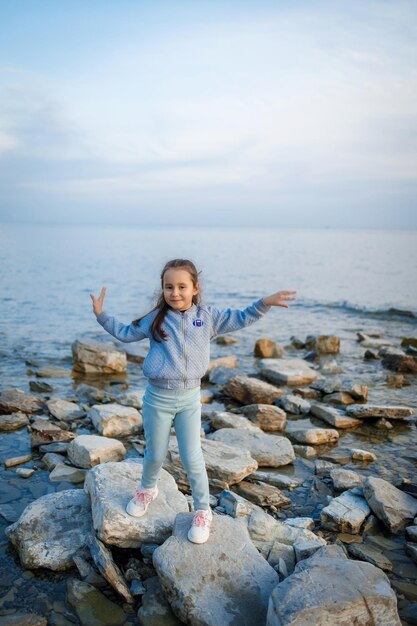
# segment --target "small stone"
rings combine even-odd
[[[339,353],[340,349],[340,340],[337,336],[325,335],[314,336],[310,335],[311,336],[307,336],[305,343],[305,348],[308,350],[314,350],[322,354],[335,354]]]
[[[351,458],[354,460],[366,462],[372,462],[376,460],[377,456],[373,453],[372,452],[359,449],[350,449],[351,454]]]
[[[16,457],[12,457],[4,461],[5,468],[9,468],[21,464],[28,462],[32,459],[32,454],[29,454],[25,455]]]
[[[333,482],[334,488],[339,491],[350,489],[356,487],[361,487],[364,482],[364,478],[355,472],[346,469],[340,468],[335,468],[330,470],[330,476]]]
[[[104,436],[113,437],[123,436],[137,433],[142,427],[142,418],[139,412],[134,408],[112,403],[103,405],[93,405],[88,412],[88,416],[99,433]]]
[[[16,472],[20,477],[25,478],[25,479],[30,477],[34,474],[35,470],[32,468],[18,468],[17,467]]]
[[[221,335],[216,337],[215,342],[220,345],[232,345],[238,342],[237,341],[235,338]]]
[[[321,374],[311,368],[309,364],[305,360],[299,359],[266,359],[260,361],[262,376],[272,383],[281,384],[285,384],[293,386],[308,385],[317,379],[321,378]]]
[[[100,463],[104,463],[112,461],[119,461],[123,459],[126,453],[125,447],[121,442],[116,439],[94,435],[79,435],[68,445],[68,456],[70,461],[76,466],[82,468],[90,468]]]
[[[16,412],[10,414],[0,415],[0,432],[9,432],[17,430],[29,424],[29,420],[26,414],[22,412]]]
[[[308,414],[310,411],[311,404],[308,401],[296,395],[292,394],[288,394],[279,399],[279,403],[282,408],[287,412],[297,415]]]
[[[338,391],[340,392],[335,392],[331,394],[325,395],[322,401],[330,404],[347,406],[356,402],[350,394],[344,391]]]
[[[303,458],[309,459],[314,458],[318,455],[315,449],[311,446],[305,445],[293,444],[293,447],[295,454]]]
[[[399,388],[403,387],[404,383],[404,378],[403,374],[388,374],[387,377],[387,382],[388,386],[395,388]]]
[[[65,481],[70,482],[75,484],[84,482],[86,474],[86,470],[80,469],[72,466],[61,464],[57,464],[49,475],[49,480],[52,482],[58,482]]]
[[[246,405],[249,404],[273,404],[275,400],[283,395],[283,391],[270,384],[252,377],[244,376],[236,376],[225,385],[225,392],[233,398]]]
[[[261,338],[256,341],[254,349],[254,353],[255,357],[266,358],[281,358],[285,353],[284,349],[278,346],[273,340],[265,338]]]
[[[65,421],[69,421],[83,417],[87,413],[78,405],[76,403],[67,401],[60,398],[52,398],[47,401],[47,406],[49,411],[56,419]]]

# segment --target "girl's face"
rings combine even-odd
[[[194,286],[190,273],[187,270],[179,268],[170,268],[165,273],[163,279],[163,292],[166,303],[173,309],[177,311],[184,311],[192,306],[192,297],[197,294],[199,290],[199,286]]]

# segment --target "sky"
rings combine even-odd
[[[183,226],[226,226],[304,228],[362,228],[417,229],[417,2],[391,1],[211,0],[38,0],[0,0],[0,222],[22,222]]]

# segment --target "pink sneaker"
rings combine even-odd
[[[126,508],[126,512],[130,515],[135,517],[139,517],[144,515],[150,503],[155,500],[158,495],[158,487],[156,486],[153,488],[145,488],[139,486],[136,490],[135,496],[130,500]]]
[[[200,544],[206,542],[209,536],[210,530],[210,526],[212,521],[213,515],[210,507],[208,510],[198,509],[194,514],[190,528],[188,532],[188,538],[191,542]]]

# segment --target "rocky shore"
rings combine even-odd
[[[244,626],[351,626],[417,624],[417,482],[412,475],[398,476],[380,460],[380,443],[396,433],[412,442],[416,435],[416,407],[396,401],[374,402],[370,385],[345,372],[343,344],[337,336],[293,337],[285,347],[261,337],[252,348],[257,367],[250,373],[241,370],[233,351],[233,337],[218,338],[226,356],[211,362],[202,389],[202,447],[209,478],[213,519],[209,542],[197,546],[186,539],[193,508],[188,479],[181,462],[174,430],[165,462],[158,481],[159,495],[143,518],[128,517],[124,509],[141,477],[143,453],[146,445],[141,416],[142,393],[125,386],[103,384],[113,376],[127,373],[130,361],[140,368],[140,360],[111,342],[75,341],[72,347],[73,369],[66,394],[54,394],[53,378],[64,375],[60,367],[37,368],[29,391],[13,388],[0,390],[0,431],[4,439],[11,433],[30,434],[30,452],[5,458],[4,468],[7,478],[1,490],[0,515],[5,522],[5,544],[22,575],[15,580],[3,579],[0,603],[0,625],[66,625],[221,626],[232,623]],[[386,376],[387,392],[417,386],[417,339],[406,336],[398,347],[384,337],[357,333],[363,362],[373,362]],[[61,596],[32,599],[39,579],[60,581]],[[21,500],[19,487],[22,482],[32,487],[30,504]],[[406,462],[417,468],[416,446]]]

